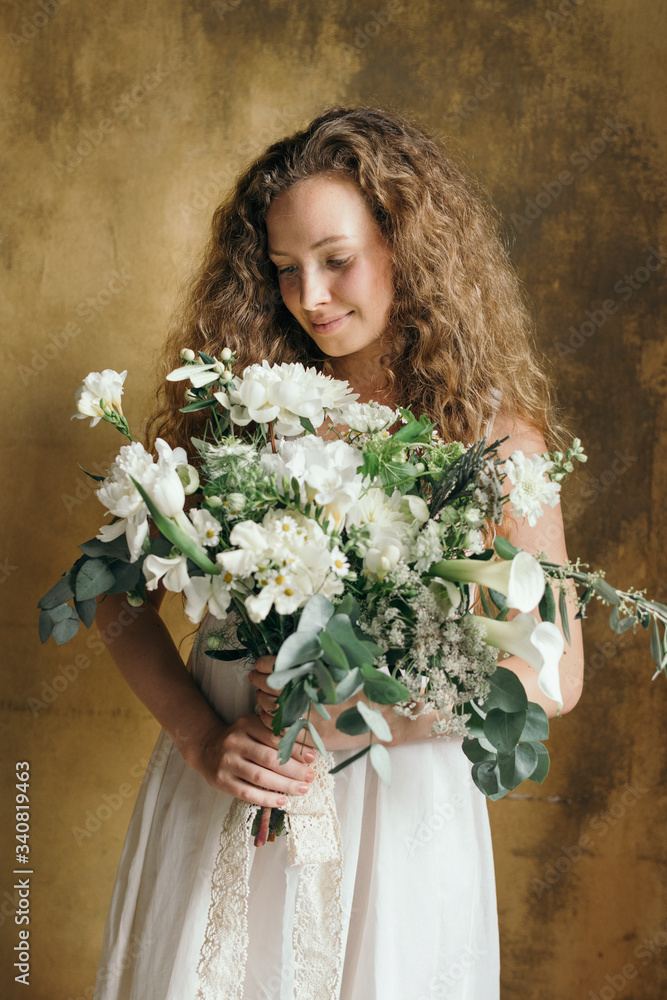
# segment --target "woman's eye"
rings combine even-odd
[[[278,276],[288,276],[293,273],[295,268],[294,265],[291,265],[286,267],[277,269]]]
[[[345,265],[349,263],[351,259],[350,257],[343,259],[332,259],[327,262],[334,266],[340,267]]]

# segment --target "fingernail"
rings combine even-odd
[[[276,799],[276,804],[278,807],[282,807],[286,805],[287,801],[288,800],[284,797],[280,797]]]
[[[315,755],[312,751],[308,751],[303,754],[305,760],[310,763],[310,762],[314,761],[315,757]]]
[[[298,786],[298,788],[299,792],[303,794],[309,791],[310,785],[306,784],[303,784]]]
[[[313,772],[308,772],[305,777],[305,781],[310,782],[314,781],[315,777],[315,773]]]

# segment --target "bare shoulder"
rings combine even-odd
[[[489,441],[508,437],[499,448],[499,454],[502,459],[508,458],[511,453],[518,450],[523,451],[526,455],[541,454],[548,449],[543,435],[537,424],[517,414],[510,414],[499,412],[495,418],[489,436]]]

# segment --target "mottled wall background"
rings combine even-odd
[[[327,103],[387,103],[420,116],[477,173],[505,216],[516,263],[534,303],[541,346],[556,368],[562,402],[591,457],[568,491],[566,514],[570,549],[621,584],[636,583],[665,601],[666,357],[660,300],[665,270],[665,5],[657,0],[468,0],[289,2],[285,0],[149,1],[14,0],[3,7],[2,62],[5,131],[0,249],[4,261],[2,394],[5,533],[0,554],[4,665],[2,786],[13,818],[13,763],[31,763],[31,987],[14,985],[13,828],[3,822],[0,903],[2,996],[79,1000],[91,997],[106,912],[127,823],[158,727],[123,682],[94,629],[62,647],[37,642],[36,600],[73,561],[77,543],[97,531],[102,513],[78,464],[101,472],[121,443],[111,428],[69,423],[74,389],[88,370],[129,368],[125,410],[136,427],[149,411],[152,355],[162,339],[176,290],[204,237],[212,209],[240,167],[268,142],[305,123]],[[586,685],[578,710],[552,725],[552,771],[546,783],[492,805],[502,937],[503,998],[653,1000],[663,995],[667,929],[660,863],[664,824],[661,741],[666,681],[654,681],[645,634],[613,636],[599,607],[586,622]],[[172,627],[185,631],[173,604]]]

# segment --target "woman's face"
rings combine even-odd
[[[322,175],[300,181],[273,199],[266,216],[269,256],[277,268],[279,285],[284,304],[323,352],[330,357],[360,355],[359,360],[376,358],[382,353],[378,339],[385,328],[394,293],[389,252],[380,231],[355,183],[350,180]]]

